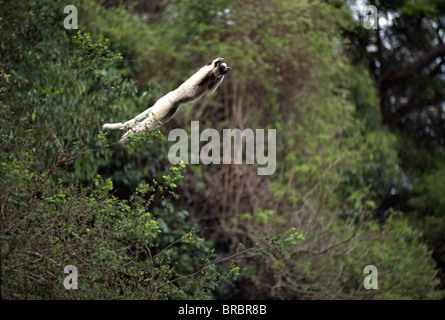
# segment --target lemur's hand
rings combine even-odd
[[[224,58],[219,57],[217,58],[214,60],[213,60],[212,64],[214,67],[218,67],[222,62],[223,60],[224,62]]]
[[[219,57],[215,59],[207,64],[207,65],[212,67],[213,69],[212,73],[218,78],[229,72],[232,69],[229,67],[224,63],[223,64],[224,58],[220,57]]]

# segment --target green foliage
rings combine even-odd
[[[411,222],[422,230],[424,230],[424,236],[430,246],[436,253],[438,263],[443,267],[445,264],[445,255],[443,251],[443,246],[442,242],[445,231],[445,222],[443,218],[445,205],[443,196],[445,193],[445,173],[443,169],[434,169],[422,175],[418,182],[413,186],[408,203],[412,215]],[[444,279],[444,272],[442,267],[441,274]]]
[[[379,98],[378,104],[379,116],[398,141],[396,145],[399,177],[391,182],[391,194],[385,196],[383,201],[389,205],[404,211],[414,225],[424,230],[424,237],[434,251],[433,255],[438,263],[442,276],[441,289],[445,288],[445,259],[443,247],[443,223],[439,217],[443,215],[440,178],[432,178],[443,172],[445,160],[444,139],[444,112],[443,105],[445,100],[444,51],[443,37],[445,30],[443,23],[445,8],[442,1],[417,1],[402,0],[398,1],[380,1],[376,4],[379,12],[379,18],[387,19],[387,23],[379,25],[379,32],[367,30],[361,26],[363,19],[342,27],[349,41],[350,49],[348,53],[359,68],[366,68],[371,75]],[[361,115],[374,119],[366,110],[373,112],[371,108],[363,109],[363,104],[359,104]]]
[[[438,169],[423,176],[421,181],[416,184],[413,191],[414,196],[409,200],[409,204],[417,211],[421,214],[428,215],[426,214],[439,215],[442,213],[445,206],[445,199],[443,196],[445,193],[445,173],[442,169]]]
[[[229,279],[225,273],[220,274],[216,268],[209,270],[206,277],[198,275],[187,282],[176,284],[182,263],[176,249],[171,247],[160,247],[160,239],[167,235],[162,235],[159,222],[148,210],[149,205],[156,199],[149,194],[154,188],[148,185],[141,185],[129,201],[120,200],[109,193],[113,188],[111,180],[103,180],[99,175],[94,181],[96,188],[80,192],[73,187],[48,188],[42,191],[39,199],[29,201],[26,205],[19,201],[24,196],[20,194],[8,195],[8,204],[5,209],[7,219],[2,219],[4,230],[2,237],[2,296],[7,298],[22,299],[63,299],[67,298],[86,299],[148,299],[183,298],[211,298],[211,291],[201,290],[207,279]],[[62,286],[64,276],[61,272],[66,265],[76,265],[79,273],[79,290],[67,290]],[[181,238],[173,244],[195,247],[209,251],[208,244],[189,231],[187,241]],[[26,177],[26,172],[16,170],[12,173],[21,178]],[[197,253],[192,261],[192,266],[200,263]],[[217,286],[217,282],[212,282],[213,287]]]
[[[2,24],[2,43],[5,59],[4,72],[10,76],[9,82],[4,85],[10,93],[7,97],[7,103],[14,107],[15,114],[29,121],[29,124],[47,138],[28,142],[29,148],[46,150],[45,154],[38,159],[33,170],[37,173],[43,173],[55,160],[62,150],[75,146],[68,158],[88,149],[92,150],[112,143],[118,140],[118,133],[113,132],[107,135],[108,143],[102,138],[97,141],[96,137],[100,134],[99,129],[104,122],[119,121],[123,118],[128,118],[140,109],[145,109],[148,104],[153,101],[153,95],[149,90],[139,89],[131,79],[125,77],[129,72],[128,64],[101,34],[95,36],[84,32],[55,27],[51,21],[63,21],[63,3],[50,1],[23,1],[17,7],[5,8],[8,13],[4,20],[8,23]],[[153,153],[143,149],[138,154],[129,156],[123,148],[106,148],[90,153],[76,160],[68,170],[69,180],[81,182],[86,185],[99,173],[109,177],[112,173],[115,184],[128,193],[137,186],[141,179],[157,177],[155,172],[169,169],[161,164],[164,159],[165,144],[158,140],[148,143]],[[153,167],[139,170],[140,166],[146,163],[155,163]],[[26,14],[27,10],[40,14]],[[90,1],[84,4],[91,6]],[[121,160],[113,161],[116,157]]]
[[[412,228],[408,223],[406,219],[402,219],[394,214],[380,227],[374,222],[368,222],[358,233],[357,238],[362,239],[370,237],[378,231],[382,234],[373,238],[373,243],[362,241],[355,241],[356,245],[351,247],[343,258],[333,256],[328,260],[317,261],[316,263],[326,263],[327,267],[339,268],[344,270],[337,284],[343,286],[342,290],[347,296],[352,297],[362,294],[369,298],[394,299],[441,299],[441,293],[435,290],[440,282],[436,277],[435,263],[431,259],[431,252],[425,244],[421,242],[422,236],[421,232]],[[364,278],[363,269],[367,264],[376,266],[378,271],[378,280],[379,290],[366,290],[361,284]],[[347,232],[347,227],[345,226],[338,231]]]
[[[175,207],[171,201],[179,198],[177,190],[183,179],[184,164],[169,167],[167,172],[151,167],[159,178],[149,183],[139,183],[127,200],[113,196],[116,187],[110,178],[103,178],[98,172],[104,167],[117,162],[114,155],[121,158],[125,150],[114,150],[108,134],[99,130],[102,122],[101,114],[125,116],[125,104],[146,102],[150,94],[146,90],[139,96],[133,82],[122,77],[122,55],[110,49],[110,41],[101,36],[94,39],[90,33],[78,32],[69,38],[63,30],[47,28],[38,31],[41,41],[39,49],[46,55],[30,54],[35,50],[25,37],[41,20],[56,11],[50,1],[28,2],[38,14],[26,14],[26,25],[15,34],[6,34],[2,39],[2,46],[7,54],[7,61],[1,73],[1,120],[0,143],[3,151],[0,156],[2,225],[1,242],[1,256],[2,298],[14,299],[210,299],[220,285],[239,275],[239,269],[230,256],[219,260],[210,242],[199,236],[199,226],[187,220],[189,212]],[[141,148],[154,143],[154,138],[163,139],[162,132],[156,131],[130,139],[125,157],[135,164],[146,153]],[[268,253],[284,254],[299,241],[294,231],[262,241]],[[64,269],[68,264],[78,267],[79,290],[68,290],[63,287]],[[18,22],[26,3],[11,9],[7,18],[12,24]],[[124,182],[128,185],[141,178],[125,165],[121,171],[132,180]],[[54,47],[56,35],[62,35],[62,40]],[[16,45],[22,54],[16,56],[12,55]],[[231,260],[231,264],[226,269],[221,262]],[[11,42],[11,36],[19,36],[19,41]],[[113,178],[119,182],[119,173],[114,172]],[[255,246],[244,253],[259,249]]]
[[[27,0],[5,4],[0,26],[3,64],[0,73],[0,161],[1,255],[2,299],[187,299],[236,298],[317,299],[440,299],[433,260],[419,229],[433,230],[439,239],[443,225],[441,152],[434,153],[438,160],[432,172],[422,175],[410,191],[409,206],[419,217],[428,212],[428,219],[411,223],[385,203],[389,196],[405,187],[397,148],[407,140],[383,127],[377,87],[360,55],[353,65],[343,52],[366,53],[352,40],[345,40],[343,30],[356,30],[362,38],[371,36],[352,19],[350,10],[339,2],[278,0],[242,1],[175,0],[162,10],[135,15],[130,9],[109,3],[107,8],[91,0],[73,1],[79,10],[80,31],[63,29],[63,1]],[[163,133],[176,125],[186,128],[190,119],[200,119],[206,126],[219,129],[231,127],[277,129],[277,171],[273,177],[259,177],[247,166],[169,166],[167,156],[168,144]],[[193,73],[203,62],[222,55],[233,69],[215,95],[186,110],[158,130],[131,137],[125,147],[117,144],[121,133],[100,131],[103,123],[132,118]],[[370,263],[379,269],[379,291],[363,289],[363,268]],[[79,271],[79,290],[63,289],[63,266],[76,265]],[[418,11],[429,15],[434,5],[403,3],[401,13],[411,18]],[[422,154],[415,155],[417,169],[429,167]]]
[[[157,299],[209,299],[216,288],[239,274],[239,268],[232,263],[227,271],[220,271],[217,265],[220,261],[214,261],[216,256],[209,242],[199,237],[195,227],[189,228],[185,219],[187,215],[173,208],[168,198],[177,198],[177,184],[183,177],[180,172],[186,167],[182,164],[170,168],[170,173],[163,176],[162,182],[154,181],[150,184],[140,184],[129,200],[121,200],[112,195],[113,185],[111,179],[104,180],[98,175],[93,179],[91,187],[80,190],[74,186],[66,186],[61,178],[57,184],[45,184],[40,188],[39,197],[28,197],[34,174],[27,169],[27,160],[15,159],[15,154],[2,154],[0,160],[2,177],[2,230],[1,240],[2,282],[2,297],[16,299]],[[293,231],[263,241],[270,252],[284,253],[299,242],[300,236]],[[66,290],[62,285],[64,275],[62,271],[65,265],[77,265],[80,279],[78,290]],[[4,133],[0,138],[3,144],[10,145],[18,139],[9,139]],[[1,119],[7,119],[11,114],[4,110]],[[160,212],[158,217],[154,216],[150,208]],[[175,231],[167,226],[176,226]],[[182,271],[192,274],[182,275]],[[192,273],[194,267],[199,269]]]

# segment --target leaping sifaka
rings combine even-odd
[[[224,59],[219,57],[209,62],[201,68],[192,76],[176,89],[168,93],[159,99],[154,105],[132,119],[122,123],[109,123],[103,125],[103,129],[117,129],[126,130],[119,142],[124,143],[127,139],[129,135],[136,134],[143,131],[155,129],[159,124],[163,124],[170,120],[175,114],[181,105],[192,103],[198,101],[203,97],[214,93],[223,80],[225,75],[232,69],[223,63]]]

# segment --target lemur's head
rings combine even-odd
[[[229,67],[224,63],[223,64],[224,58],[219,57],[214,60],[206,64],[209,65],[213,65],[215,69],[214,69],[213,73],[216,77],[220,77],[227,73],[232,69]]]
[[[221,63],[219,67],[218,68],[219,74],[223,75],[227,73],[232,69],[225,64],[226,63]]]

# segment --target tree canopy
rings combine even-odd
[[[1,299],[439,299],[444,297],[445,275],[444,235],[445,153],[445,49],[444,45],[445,9],[441,1],[377,1],[379,29],[363,28],[366,12],[342,1],[249,0],[240,2],[231,0],[71,1],[78,11],[78,29],[64,29],[64,2],[49,0],[5,1],[0,8],[1,53],[0,86],[0,125]],[[257,166],[245,163],[216,165],[170,164],[168,132],[176,127],[189,131],[192,120],[199,120],[201,128],[272,129],[276,130],[276,172],[269,176],[257,175]],[[119,132],[102,132],[102,123],[129,120],[182,83],[208,61],[221,55],[232,69],[214,95],[182,109],[171,121],[154,131],[135,137],[127,145],[118,145]],[[80,289],[68,290],[63,287],[64,269],[68,264],[78,267]],[[377,267],[379,286],[377,290],[364,288],[364,268],[369,265]]]

